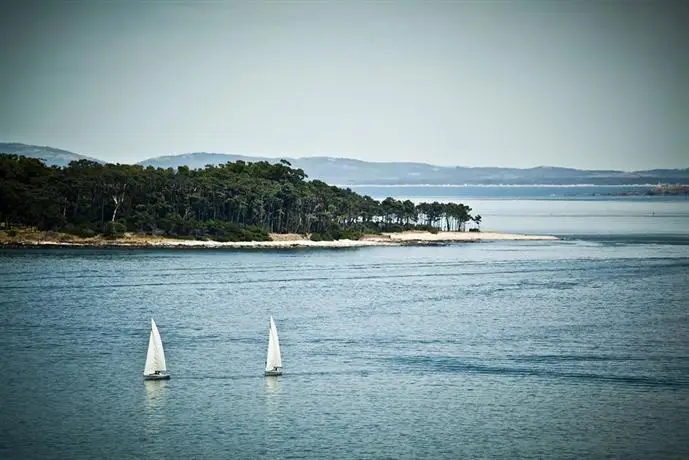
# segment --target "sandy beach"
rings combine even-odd
[[[106,247],[157,248],[266,248],[270,249],[289,248],[346,248],[376,246],[428,245],[504,240],[557,240],[555,236],[517,234],[490,232],[439,232],[435,234],[421,231],[406,231],[397,233],[385,233],[378,235],[366,235],[358,240],[312,241],[304,235],[294,234],[270,234],[271,241],[229,242],[222,242],[206,240],[191,240],[129,234],[117,239],[105,239],[101,237],[81,238],[60,234],[60,238],[55,238],[53,234],[45,234],[38,237],[25,237],[3,238],[0,244],[7,247]]]

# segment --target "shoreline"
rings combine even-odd
[[[221,248],[245,249],[336,248],[356,248],[360,247],[445,245],[461,243],[473,243],[485,241],[550,241],[560,239],[554,236],[488,232],[439,232],[435,234],[423,231],[405,231],[393,233],[383,233],[379,235],[365,235],[358,240],[312,241],[303,235],[293,234],[270,234],[271,241],[225,242],[206,240],[191,240],[129,234],[124,237],[110,240],[98,237],[90,238],[73,237],[67,240],[54,238],[24,238],[20,237],[0,240],[0,248],[138,248],[214,249]]]

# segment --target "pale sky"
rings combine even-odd
[[[416,161],[444,165],[529,167],[543,165],[626,170],[689,166],[689,10],[682,2],[550,1],[261,2],[201,1],[53,1],[3,2],[0,11],[0,141],[47,145],[115,162],[134,162],[155,156],[200,151],[281,157],[333,156],[375,161]]]

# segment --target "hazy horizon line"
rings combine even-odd
[[[525,170],[543,168],[550,168],[571,169],[581,171],[605,171],[631,173],[643,171],[664,170],[684,170],[689,169],[689,164],[684,167],[656,167],[645,169],[636,169],[586,168],[574,166],[547,164],[542,164],[525,167],[521,166],[497,166],[493,165],[465,166],[458,164],[442,164],[408,160],[390,161],[381,161],[365,160],[354,157],[320,155],[298,156],[274,156],[274,154],[213,152],[200,150],[177,153],[162,154],[148,157],[134,162],[115,162],[103,159],[97,155],[80,153],[60,147],[55,147],[50,145],[28,144],[24,142],[10,141],[5,141],[0,144],[12,144],[30,147],[51,149],[94,159],[106,164],[122,164],[135,165],[148,161],[168,157],[176,157],[199,154],[216,155],[239,156],[250,158],[275,160],[277,163],[281,160],[297,160],[321,158],[325,159],[348,160],[358,161],[371,164],[413,164],[444,168],[485,169],[489,168]]]

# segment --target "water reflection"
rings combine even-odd
[[[166,424],[166,414],[165,405],[166,399],[165,395],[167,382],[162,380],[155,381],[149,380],[145,380],[144,384],[146,395],[146,406],[144,412],[145,424],[144,422],[145,437],[148,439],[156,438],[161,432]]]
[[[271,395],[275,395],[279,393],[280,389],[279,378],[276,376],[267,376],[266,378],[265,376],[267,393],[268,397],[271,397]]]
[[[280,384],[278,376],[265,376],[266,388],[266,413],[268,418],[269,424],[274,424],[279,423],[280,396]]]
[[[275,442],[283,437],[285,426],[284,419],[281,415],[281,400],[282,398],[280,384],[280,378],[276,376],[265,376],[265,389],[264,422],[262,430],[264,434],[264,441],[265,457],[279,457],[285,453],[281,451],[282,447],[280,442]]]
[[[167,381],[163,380],[144,380],[144,384],[146,395],[147,409],[150,411],[156,411],[164,406],[165,392]]]

